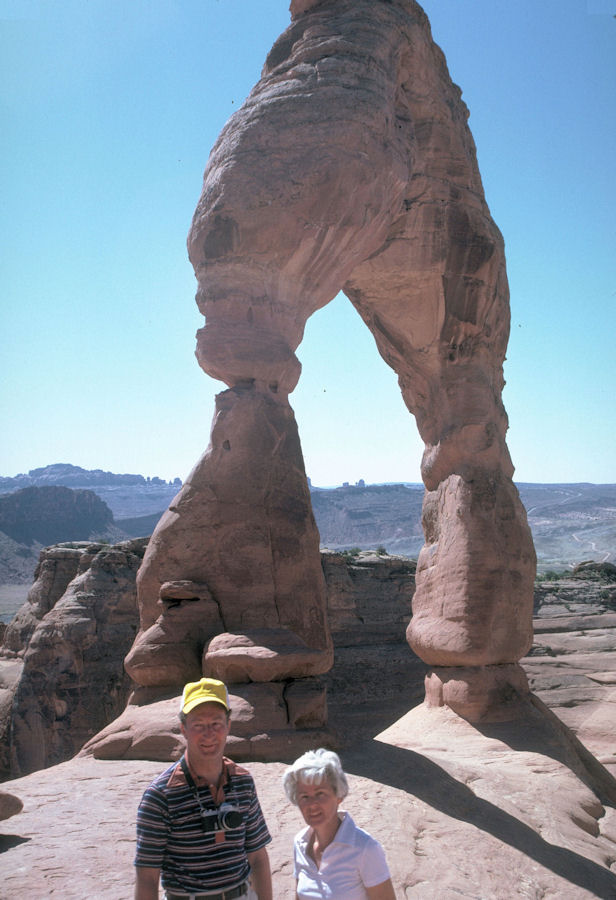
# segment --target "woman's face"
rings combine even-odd
[[[319,784],[309,784],[298,780],[297,789],[297,797],[298,805],[306,824],[317,829],[332,823],[337,817],[338,809],[342,798],[338,798],[327,780]]]

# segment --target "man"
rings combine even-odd
[[[203,677],[199,682],[186,684],[183,692],[180,716],[181,731],[186,741],[186,750],[181,760],[168,768],[146,789],[139,807],[137,821],[136,881],[135,900],[157,900],[160,877],[166,900],[232,900],[236,898],[272,900],[271,872],[266,846],[271,840],[258,800],[252,776],[223,755],[230,728],[230,709],[227,689],[223,682]]]

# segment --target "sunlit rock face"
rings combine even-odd
[[[209,642],[222,632],[240,636],[259,629],[261,643],[280,657],[276,666],[280,679],[318,674],[330,668],[333,658],[325,611],[325,583],[320,561],[318,532],[314,520],[294,416],[289,404],[248,384],[219,394],[210,445],[153,534],[138,577],[142,633],[126,661],[129,673],[138,684],[157,685],[181,684],[206,668],[210,675],[222,676],[221,658],[208,651]],[[271,653],[256,654],[254,641],[244,652],[258,657],[266,671],[271,666]],[[179,641],[184,644],[183,665],[169,659]],[[269,680],[265,670],[262,677],[252,666],[250,681]],[[166,656],[159,652],[163,639],[168,648]],[[173,585],[182,585],[182,591],[172,590]]]
[[[197,303],[206,320],[198,335],[196,356],[205,372],[228,385],[217,401],[210,446],[155,532],[139,576],[141,632],[126,664],[131,677],[144,687],[222,670],[221,651],[233,654],[233,671],[257,680],[314,676],[332,664],[317,543],[299,441],[288,397],[301,375],[296,353],[307,319],[342,289],[365,321],[385,362],[396,371],[403,397],[425,443],[422,473],[427,490],[424,514],[426,543],[419,559],[411,647],[434,668],[430,684],[456,683],[456,690],[431,690],[431,703],[445,703],[454,695],[456,712],[479,719],[525,686],[515,667],[530,645],[535,556],[525,514],[512,481],[513,468],[505,442],[507,420],[501,399],[509,311],[503,242],[485,201],[466,109],[421,7],[410,0],[293,0],[291,25],[272,46],[257,86],[225,126],[211,152],[187,244],[198,282]],[[182,581],[202,585],[172,610],[165,609],[162,585]],[[195,599],[204,606],[200,624],[186,628]],[[242,647],[252,660],[242,669],[236,658]],[[489,702],[477,703],[477,690],[489,694]],[[183,645],[181,665],[172,644]],[[241,640],[256,629],[260,639]]]
[[[149,539],[140,538],[110,546],[93,542],[52,546],[41,551],[36,579],[23,606],[13,618],[0,645],[0,779],[20,776],[67,760],[85,745],[84,752],[108,759],[128,758],[175,759],[185,746],[179,730],[180,682],[206,666],[209,673],[233,684],[230,752],[237,759],[285,757],[334,740],[327,722],[327,697],[324,681],[306,674],[321,668],[322,656],[288,628],[238,626],[230,620],[234,632],[224,631],[217,604],[204,584],[188,580],[163,583],[160,617],[130,651],[141,685],[135,690],[122,665],[139,627],[136,599],[136,575]],[[410,615],[415,565],[411,560],[363,552],[358,557],[332,553],[320,554],[326,589],[327,614],[336,648],[337,665],[327,676],[327,684],[343,703],[351,703],[365,724],[367,703],[375,702],[380,715],[412,680],[415,700],[424,669],[417,670],[413,654],[401,652]],[[343,738],[354,743],[347,724]],[[334,720],[341,710],[337,702]],[[376,715],[368,716],[374,726]]]

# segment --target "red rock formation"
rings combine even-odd
[[[203,584],[187,582],[165,583],[161,589],[165,613],[152,633],[161,639],[152,644],[153,663],[141,673],[145,682],[149,671],[153,683],[132,691],[122,663],[137,630],[136,573],[148,539],[143,538],[111,546],[90,542],[46,548],[41,552],[36,580],[25,603],[6,630],[7,641],[0,646],[0,778],[19,775],[69,759],[86,742],[85,752],[105,758],[176,759],[183,749],[178,716],[180,690],[177,685],[161,688],[156,679],[156,659],[162,659],[168,678],[180,677],[207,619],[207,590]],[[414,564],[409,560],[366,552],[352,559],[343,554],[324,553],[321,558],[327,591],[327,614],[336,648],[336,664],[324,679],[338,698],[333,714],[352,697],[361,720],[368,709],[371,722],[381,721],[383,709],[390,713],[392,698],[405,692],[411,679],[417,696],[416,657],[404,651],[404,630],[409,621],[414,584]],[[242,666],[241,680],[255,680],[233,686],[233,715],[230,746],[236,759],[287,757],[302,749],[332,741],[332,733],[323,725],[327,720],[326,691],[320,678],[311,677],[267,683],[264,679],[279,678],[279,666],[289,667],[288,654],[307,654],[299,639],[282,628],[218,634],[203,646],[213,671],[232,681],[236,664]],[[309,654],[307,659],[294,661],[294,666],[308,672],[315,659]],[[184,640],[166,641],[165,636],[184,634]],[[386,697],[379,687],[385,671]],[[361,684],[352,680],[361,670]]]
[[[486,205],[461,91],[450,80],[442,51],[432,42],[428,20],[414,0],[313,2],[294,0],[292,23],[270,50],[259,83],[224,128],[211,153],[189,237],[189,253],[199,283],[197,302],[207,321],[198,334],[197,355],[201,368],[230,388],[218,397],[210,446],[154,534],[138,579],[142,632],[126,663],[137,683],[151,684],[154,657],[161,685],[180,673],[166,667],[164,645],[187,638],[184,626],[159,610],[163,583],[188,580],[205,585],[213,601],[192,646],[184,674],[210,674],[213,658],[198,651],[221,631],[242,634],[267,627],[278,650],[286,628],[289,651],[305,645],[310,654],[285,652],[272,675],[271,655],[245,640],[243,652],[253,658],[242,678],[296,677],[325,671],[332,662],[316,533],[289,394],[300,376],[296,353],[308,317],[343,289],[372,332],[381,356],[397,373],[402,394],[426,445],[421,472],[427,489],[424,511],[425,545],[418,564],[415,613],[408,637],[413,649],[435,668],[428,681],[430,703],[446,703],[469,718],[500,717],[502,703],[526,687],[517,662],[530,647],[535,556],[525,514],[511,479],[513,470],[505,441],[507,421],[501,398],[509,315],[503,241]]]
[[[146,540],[138,539],[113,546],[85,542],[73,547],[52,547],[42,551],[36,580],[24,605],[8,628],[0,655],[0,773],[25,774],[69,758],[81,748],[85,741],[120,713],[127,703],[131,685],[119,662],[133,642],[136,630],[136,573],[143,556]]]
[[[152,535],[138,578],[141,631],[126,659],[126,670],[141,689],[136,692],[134,713],[141,723],[143,687],[148,701],[157,689],[163,694],[205,674],[252,687],[250,704],[252,728],[265,736],[268,750],[257,754],[280,756],[282,746],[288,752],[289,731],[298,749],[326,741],[324,688],[316,716],[313,689],[303,693],[298,688],[292,705],[283,683],[293,678],[305,679],[330,669],[334,656],[326,618],[326,590],[319,552],[319,538],[312,512],[295,419],[287,402],[243,384],[218,396],[210,446]],[[276,720],[264,715],[271,696],[275,696]],[[259,692],[250,682],[277,682]],[[243,695],[242,688],[234,687],[231,693]]]

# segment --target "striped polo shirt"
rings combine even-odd
[[[179,762],[172,765],[153,781],[144,793],[137,815],[137,844],[135,866],[160,868],[163,888],[187,893],[228,890],[245,881],[251,873],[246,854],[260,849],[271,841],[257,796],[253,778],[247,770],[224,757],[222,784],[215,802],[208,785],[197,788],[201,805],[207,811],[215,812],[222,801],[240,808],[244,818],[242,826],[225,831],[204,831],[199,805],[193,790],[188,784]]]

